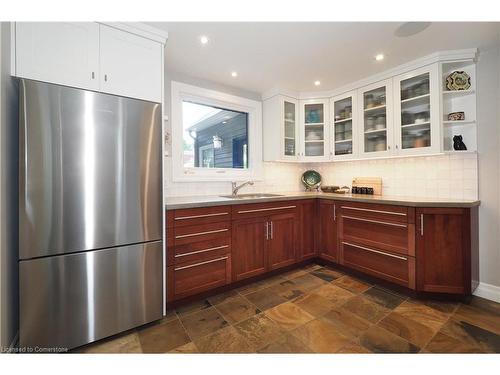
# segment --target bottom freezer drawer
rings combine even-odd
[[[162,314],[162,241],[146,243],[67,255],[20,261],[20,347],[63,348],[74,348],[161,318]]]

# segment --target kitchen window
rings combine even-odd
[[[174,181],[220,181],[253,180],[260,178],[262,167],[262,136],[261,103],[257,101],[172,81],[172,169]]]

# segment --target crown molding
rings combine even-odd
[[[134,34],[143,37],[150,39],[165,45],[167,41],[168,37],[168,32],[140,22],[97,22],[99,23],[111,27]]]

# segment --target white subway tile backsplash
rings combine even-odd
[[[315,168],[322,176],[324,185],[350,186],[353,178],[359,176],[383,178],[383,195],[401,196],[430,197],[464,199],[478,199],[478,171],[477,154],[467,153],[435,156],[337,162],[300,164],[296,163],[278,163],[264,162],[263,181],[258,181],[252,186],[245,187],[245,192],[265,192],[298,191],[304,190],[299,177],[306,170]],[[209,195],[229,194],[231,189],[229,182],[214,182],[174,183],[167,180],[165,190],[166,196]]]

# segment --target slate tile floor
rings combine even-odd
[[[169,311],[166,317],[162,320],[105,340],[79,348],[75,352],[90,353],[419,353],[500,353],[500,304],[476,297],[468,304],[427,300],[416,300],[375,285],[371,285],[332,269],[314,264],[264,280]]]

